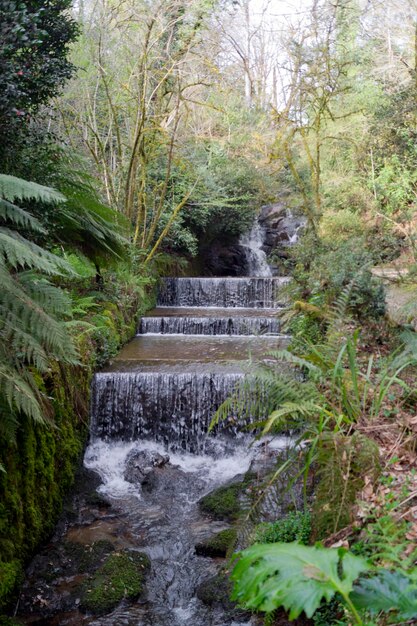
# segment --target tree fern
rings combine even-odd
[[[48,203],[59,203],[66,202],[66,197],[56,190],[46,186],[9,175],[0,174],[0,198],[11,201],[26,200],[33,199],[37,201]]]
[[[42,233],[43,229],[38,220],[22,207],[13,202],[31,199],[44,202],[64,203],[65,198],[55,190],[10,176],[0,175],[0,282],[2,286],[0,293],[0,411],[3,433],[12,433],[19,415],[24,414],[39,422],[45,419],[46,400],[39,390],[32,367],[42,374],[46,372],[54,360],[75,363],[77,356],[72,341],[61,319],[70,314],[69,300],[63,291],[50,284],[45,277],[72,271],[64,260],[39,246],[19,231],[24,228],[25,233]]]

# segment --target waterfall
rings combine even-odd
[[[245,248],[246,252],[248,267],[250,276],[265,277],[271,277],[272,275],[271,269],[267,262],[267,257],[262,247],[264,245],[265,229],[261,225],[258,219],[256,219],[250,231],[241,238],[239,243]]]
[[[91,406],[91,442],[85,457],[85,464],[99,473],[103,481],[101,491],[118,502],[127,525],[128,540],[150,556],[152,567],[147,582],[147,604],[122,604],[111,614],[91,623],[95,626],[118,626],[122,624],[152,624],[156,626],[254,626],[253,620],[238,621],[222,608],[205,606],[196,592],[199,585],[218,571],[217,561],[196,553],[197,534],[201,528],[206,536],[212,536],[225,525],[202,515],[197,502],[203,495],[248,471],[252,462],[263,462],[263,454],[276,462],[271,442],[261,444],[257,451],[247,445],[250,431],[238,432],[238,424],[264,418],[259,409],[266,397],[266,388],[254,391],[249,373],[267,353],[286,345],[288,338],[281,334],[280,312],[285,303],[284,288],[288,281],[287,277],[273,278],[262,250],[262,229],[257,221],[246,240],[251,276],[240,278],[165,278],[160,281],[157,307],[140,321],[137,336],[123,349],[106,370],[97,373],[93,380]],[[133,483],[127,471],[132,454],[154,451],[163,456],[168,449],[170,458],[166,466],[152,470],[148,481]],[[208,429],[216,410],[233,394],[238,396],[239,420],[235,403],[225,404],[225,418],[209,436]],[[288,439],[278,445],[288,447]]]
[[[201,452],[204,448],[204,442],[211,418],[216,410],[233,392],[238,382],[242,380],[243,373],[164,373],[159,372],[123,373],[112,372],[97,374],[93,387],[92,406],[93,417],[92,434],[96,437],[107,439],[118,439],[129,441],[148,439],[163,443],[171,450],[181,449],[193,452]]]
[[[139,334],[176,334],[199,335],[227,335],[231,336],[240,335],[249,335],[278,334],[280,330],[280,322],[277,318],[267,317],[245,317],[241,316],[233,317],[204,317],[158,316],[142,317],[139,328]]]
[[[282,287],[288,283],[288,278],[284,277],[270,278],[245,277],[241,278],[166,278],[162,280],[159,293],[158,306],[191,307],[239,307],[260,309],[265,308],[277,308],[284,303],[279,298]]]

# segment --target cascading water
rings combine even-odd
[[[260,225],[256,223],[247,243],[252,259],[251,276],[242,278],[166,278],[161,281],[157,308],[141,321],[136,338],[124,349],[107,369],[95,375],[92,390],[91,417],[91,441],[85,456],[85,466],[100,474],[102,484],[99,490],[107,496],[123,525],[117,525],[117,540],[130,549],[147,552],[151,560],[151,571],[146,582],[147,596],[145,602],[122,604],[111,613],[99,618],[84,615],[77,609],[55,621],[40,623],[103,626],[251,626],[251,620],[230,616],[226,609],[204,606],[195,590],[205,580],[216,573],[219,566],[216,560],[196,554],[195,546],[200,540],[228,527],[228,523],[213,520],[203,514],[197,505],[201,497],[247,471],[254,458],[260,459],[265,449],[255,446],[248,448],[247,437],[236,432],[234,415],[213,437],[206,434],[214,413],[252,368],[252,360],[286,345],[288,338],[280,334],[279,311],[283,304],[282,289],[288,281],[286,277],[272,278],[260,242]],[[127,475],[131,454],[152,452],[171,455],[168,465],[153,471],[151,484],[132,481]],[[102,523],[95,520],[91,532],[102,532]],[[288,446],[288,441],[283,439],[278,446]],[[77,537],[88,531],[79,529]]]
[[[265,234],[265,230],[257,218],[250,231],[241,238],[239,244],[245,248],[246,252],[248,268],[250,276],[265,277],[271,277],[272,275],[271,269],[267,262],[267,257],[262,247],[264,244]]]
[[[164,316],[145,317],[141,321],[139,330],[140,334],[166,334],[217,335],[261,335],[265,334],[272,335],[277,335],[280,330],[280,324],[278,318],[259,317],[253,318],[241,316],[241,317],[185,317],[176,316],[168,317]]]
[[[259,309],[280,307],[283,303],[279,298],[283,287],[288,283],[288,278],[284,277],[271,278],[244,277],[242,278],[167,278],[162,281],[159,293],[158,306],[165,307],[227,307],[254,308]]]

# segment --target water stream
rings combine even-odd
[[[240,239],[240,244],[245,247],[247,260],[248,269],[251,276],[268,277],[272,277],[272,271],[268,264],[266,254],[262,248],[264,244],[265,234],[265,228],[260,223],[258,219],[256,219],[250,231]]]
[[[260,251],[258,225],[248,239],[248,247],[252,246],[252,276],[243,278],[166,278],[161,283],[157,308],[141,320],[137,336],[105,370],[95,374],[92,393],[91,440],[85,455],[85,466],[99,474],[101,481],[99,489],[112,503],[117,523],[97,514],[91,526],[72,529],[72,539],[83,542],[110,536],[117,545],[146,552],[152,561],[146,587],[146,599],[135,603],[123,603],[110,614],[99,618],[82,614],[75,609],[58,616],[58,621],[37,621],[31,618],[25,623],[109,626],[247,626],[255,622],[247,619],[240,620],[223,609],[204,605],[197,595],[198,586],[217,572],[221,564],[218,560],[196,555],[196,544],[228,526],[227,522],[216,521],[201,512],[197,501],[215,488],[245,474],[254,462],[262,464],[266,449],[260,445],[248,447],[248,438],[229,427],[216,436],[207,436],[208,426],[215,411],[252,367],[251,363],[268,351],[287,345],[288,338],[280,334],[279,312],[284,303],[281,291],[287,282],[286,278],[272,278]],[[126,476],[126,468],[133,453],[144,452],[170,455],[170,462],[152,472],[152,484],[145,487]],[[288,447],[288,440],[284,438],[275,442],[275,450]]]

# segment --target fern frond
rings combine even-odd
[[[16,410],[25,414],[35,421],[44,422],[44,418],[41,412],[39,395],[33,387],[17,372],[15,368],[8,367],[3,363],[0,362],[0,394],[7,402],[11,410]]]
[[[25,291],[29,297],[51,315],[56,315],[68,317],[72,317],[71,297],[62,289],[56,287],[44,278],[32,272],[21,272],[19,275],[19,284],[22,285]]]
[[[50,275],[74,274],[70,265],[63,259],[42,248],[22,235],[18,230],[23,228],[27,232],[45,232],[38,220],[25,210],[12,204],[14,200],[32,199],[42,202],[64,203],[66,198],[55,190],[10,176],[0,175],[0,283],[2,287],[0,291],[0,402],[1,428],[11,432],[17,416],[23,414],[36,421],[44,421],[47,402],[38,387],[36,377],[32,375],[31,367],[40,373],[46,372],[54,360],[77,364],[77,353],[67,329],[60,318],[71,316],[70,299],[63,291],[50,284],[40,273]]]
[[[66,197],[61,193],[54,189],[29,181],[9,175],[0,174],[0,197],[10,201],[19,200],[34,200],[47,203],[62,203],[66,201]]]
[[[65,273],[74,275],[74,271],[66,261],[44,249],[22,236],[17,232],[5,227],[0,227],[0,258],[3,257],[4,261],[14,269],[24,268],[29,268],[52,275]]]
[[[40,222],[27,211],[5,200],[0,198],[0,220],[11,223],[16,227],[22,227],[33,232],[44,233],[46,232]]]

